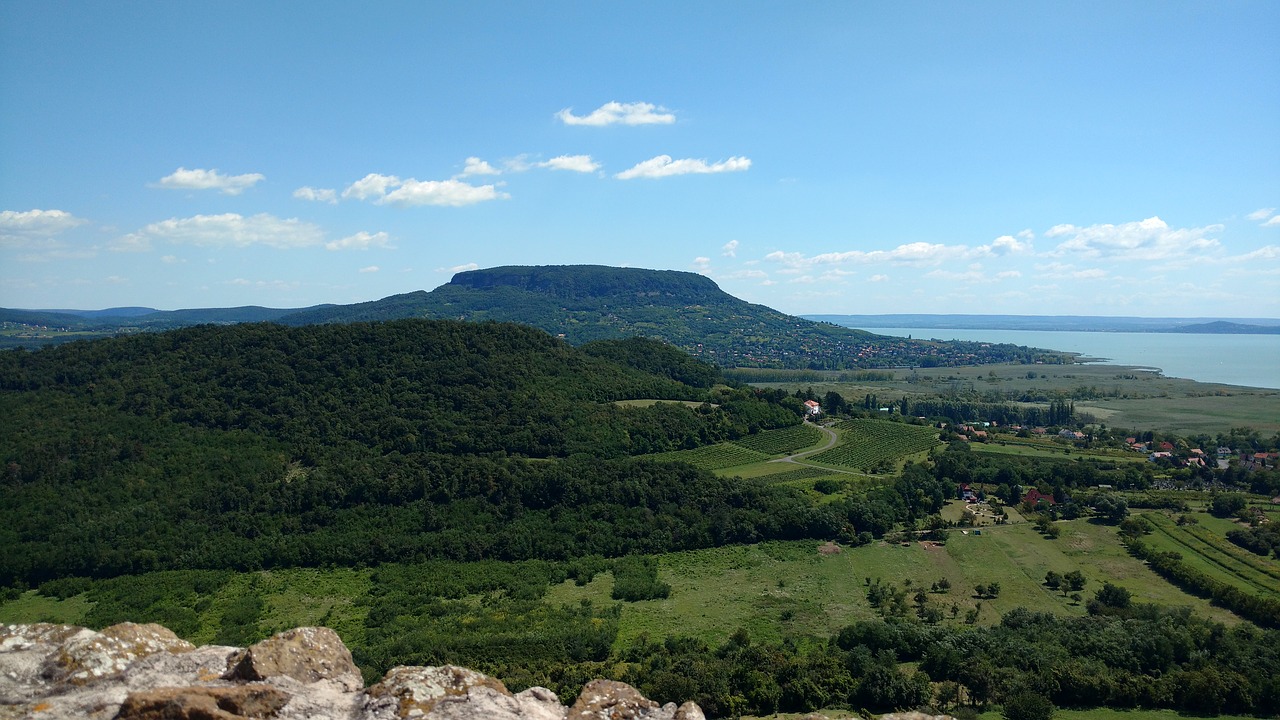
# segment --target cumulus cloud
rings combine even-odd
[[[722,256],[731,257],[736,257],[736,250],[739,245],[739,241],[735,239],[730,241],[721,247],[721,252]]]
[[[537,164],[541,167],[556,170],[566,170],[585,173],[594,172],[602,166],[593,160],[589,155],[562,155]]]
[[[325,244],[326,249],[332,251],[353,249],[366,250],[372,247],[388,248],[389,235],[385,232],[371,233],[363,231],[354,234]]]
[[[604,126],[619,124],[625,125],[670,124],[675,122],[675,115],[654,104],[641,102],[629,103],[609,102],[587,115],[577,116],[572,113],[572,108],[567,108],[556,113],[556,117],[567,125]]]
[[[419,206],[423,205],[459,207],[497,199],[509,198],[508,194],[498,191],[495,185],[476,186],[453,179],[441,181],[421,181],[411,178],[402,180],[398,177],[371,173],[344,190],[341,197],[362,200],[371,200],[377,204],[408,206]]]
[[[650,178],[658,178],[689,174],[704,174],[745,171],[751,167],[751,159],[744,157],[732,157],[719,163],[710,163],[701,159],[674,159],[669,155],[661,155],[640,163],[629,169],[615,175],[617,179]]]
[[[84,219],[78,218],[66,211],[33,209],[29,211],[17,211],[7,210],[0,212],[0,247],[24,247],[36,244],[48,246],[60,244],[50,239],[61,233],[86,223]]]
[[[336,204],[338,200],[336,190],[324,188],[315,188],[308,186],[304,186],[295,190],[292,195],[295,199],[332,204]]]
[[[1280,226],[1280,215],[1272,217],[1262,224],[1263,227],[1273,227]]]
[[[284,219],[265,213],[247,217],[232,213],[216,215],[198,215],[187,218],[173,218],[148,225],[136,232],[122,237],[112,244],[112,249],[120,251],[140,251],[150,249],[153,241],[162,240],[170,243],[210,247],[245,247],[260,245],[281,249],[315,246],[323,243],[323,231],[317,226],[294,218]]]
[[[363,178],[353,183],[343,191],[342,198],[347,199],[367,200],[371,198],[380,199],[384,196],[389,188],[398,186],[401,182],[397,176],[370,173]]]
[[[1027,252],[1031,250],[1031,243],[1028,241],[1024,241],[1009,235],[1005,235],[997,238],[989,245],[979,247],[979,251],[985,253],[998,256],[1003,255]]]
[[[767,278],[768,274],[764,271],[751,269],[737,271],[723,275],[722,278],[727,280],[748,278],[753,279],[758,279]]]
[[[477,157],[468,157],[465,162],[465,167],[459,177],[464,177],[476,175],[497,175],[501,172],[485,161]]]
[[[1018,278],[1022,276],[1021,272],[1017,270],[1008,270],[999,272],[994,276],[998,279],[1009,279]]]
[[[697,271],[702,272],[709,270],[711,261],[708,257],[699,256],[694,258],[692,262],[691,267],[695,268]]]
[[[175,172],[157,182],[160,187],[170,189],[201,190],[213,189],[229,195],[239,195],[246,189],[265,179],[265,176],[259,173],[250,173],[238,175],[223,175],[217,170],[193,169],[189,170],[180,166]]]
[[[1258,221],[1266,220],[1268,218],[1275,212],[1275,208],[1261,208],[1247,215],[1247,218],[1251,220]]]
[[[1157,216],[1142,221],[1119,224],[1100,224],[1084,227],[1065,224],[1055,226],[1044,234],[1050,238],[1065,238],[1051,255],[1073,254],[1088,258],[1151,259],[1167,259],[1219,248],[1219,241],[1209,236],[1222,231],[1223,225],[1211,225],[1200,228],[1171,228]]]
[[[917,242],[897,246],[891,250],[853,251],[825,253],[813,256],[806,256],[797,252],[774,251],[765,256],[766,260],[780,263],[791,268],[809,267],[816,265],[853,263],[866,264],[887,262],[897,264],[925,266],[962,261],[985,253],[966,246],[952,246],[922,242]]]
[[[449,270],[454,273],[470,271],[479,269],[479,264],[472,262],[450,268]]]
[[[375,265],[373,266],[369,266],[359,269],[358,273],[374,273],[379,272],[380,268]]]

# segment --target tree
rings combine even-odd
[[[1050,570],[1046,574],[1044,582],[1045,585],[1052,590],[1056,590],[1063,584],[1063,577],[1055,571]]]
[[[1066,573],[1063,578],[1069,589],[1077,592],[1083,589],[1086,583],[1086,579],[1081,571],[1077,569]]]
[[[1056,709],[1048,697],[1031,690],[1022,690],[1005,699],[1002,715],[1006,720],[1051,720]]]

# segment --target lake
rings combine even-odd
[[[1166,376],[1191,379],[1197,381],[1266,388],[1280,389],[1280,335],[1096,332],[905,328],[867,328],[872,333],[921,339],[987,341],[997,343],[1009,343],[1077,353],[1112,364],[1157,368]]]

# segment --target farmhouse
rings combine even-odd
[[[821,412],[820,404],[816,401],[812,400],[805,400],[804,404],[807,414],[811,416],[818,416]]]

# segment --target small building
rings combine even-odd
[[[807,400],[803,403],[806,408],[807,415],[816,416],[820,414],[821,412],[820,404],[816,401],[812,400]]]
[[[1055,504],[1052,495],[1046,495],[1039,492],[1038,489],[1032,488],[1023,497],[1022,502],[1033,507],[1043,501],[1050,505]]]

